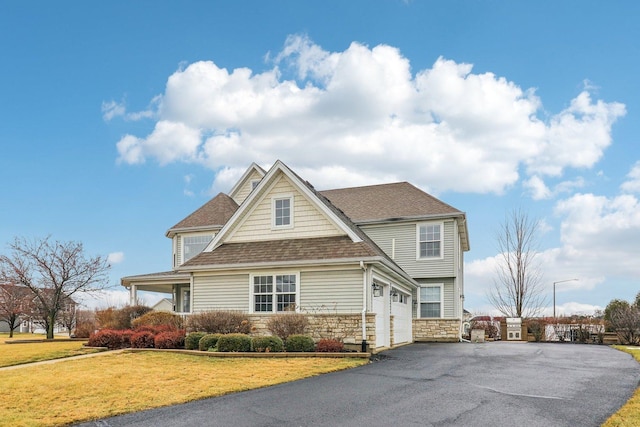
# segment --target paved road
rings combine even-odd
[[[386,358],[363,367],[271,387],[82,424],[87,427],[127,426],[144,427],[169,426],[488,426],[496,427],[529,426],[598,426],[627,401],[638,384],[640,377],[640,366],[628,355],[605,346],[537,343],[500,343],[478,344],[414,344],[383,353]]]

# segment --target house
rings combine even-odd
[[[40,305],[37,298],[32,290],[25,286],[11,283],[2,283],[0,286],[0,332],[9,332],[10,328],[8,320],[15,315],[15,331],[23,333],[28,332],[33,332],[40,333],[47,332],[43,329],[42,312],[39,308]],[[54,326],[54,333],[68,332],[74,328],[77,305],[73,299],[65,295],[61,302],[61,306],[56,324]],[[40,290],[46,298],[51,294],[51,290],[47,288]]]
[[[329,329],[346,342],[378,349],[416,341],[459,341],[461,334],[464,292],[463,255],[470,248],[465,214],[406,182],[322,191],[318,191],[280,160],[267,171],[253,163],[228,194],[221,193],[168,230],[166,236],[172,240],[172,271],[121,278],[121,284],[128,288],[134,302],[138,290],[172,293],[175,312],[187,314],[210,310],[239,310],[248,313],[258,333],[266,333],[265,323],[272,314],[294,310],[308,314],[316,339]]]

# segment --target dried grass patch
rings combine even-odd
[[[0,367],[12,366],[27,363],[56,359],[97,352],[99,350],[93,349],[88,349],[83,347],[84,342],[74,341],[73,342],[67,341],[60,342],[52,341],[44,341],[40,343],[31,343],[5,344],[5,340],[0,336]],[[26,339],[19,336],[14,339]]]
[[[221,359],[170,353],[149,352],[131,353],[127,352],[75,360],[61,361],[52,365],[36,366],[8,371],[0,371],[0,381],[4,395],[12,398],[0,400],[0,426],[39,426],[62,425],[179,403],[272,385],[367,364],[366,359],[337,359],[315,358],[285,359]]]
[[[620,410],[611,416],[601,427],[605,427],[640,426],[640,388],[635,390],[634,394]],[[640,348],[629,348],[625,346],[612,346],[616,349],[632,355],[636,361],[640,362]]]

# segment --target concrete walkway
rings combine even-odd
[[[109,350],[95,353],[86,354],[82,355],[65,357],[54,359],[42,361],[26,363],[4,367],[0,367],[0,371],[12,370],[17,369],[26,368],[35,366],[52,364],[67,361],[99,356],[118,353],[125,350]]]

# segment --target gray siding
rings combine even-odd
[[[454,220],[444,221],[443,246],[443,259],[436,259],[418,260],[416,254],[417,241],[416,228],[416,223],[389,224],[382,226],[368,226],[362,227],[363,231],[384,251],[393,258],[393,239],[395,239],[395,262],[399,265],[413,278],[425,278],[454,277],[457,271],[455,251],[456,247],[454,240],[456,237]]]
[[[419,280],[419,284],[443,284],[443,297],[444,303],[443,314],[443,318],[457,318],[455,308],[455,282],[454,278],[442,278],[438,279]],[[413,314],[414,319],[418,317],[417,309],[418,310],[417,305],[414,305]],[[412,297],[414,301],[418,301],[418,297],[417,293],[419,290],[413,293]]]
[[[239,274],[235,275],[222,275],[218,276],[206,275],[198,275],[194,276],[193,292],[193,306],[192,311],[197,312],[211,310],[239,310],[248,312],[250,302],[249,299],[249,274]]]
[[[300,304],[302,311],[315,311],[323,306],[327,307],[323,311],[345,313],[358,313],[362,310],[363,294],[363,273],[359,268],[354,270],[334,271],[305,271],[301,272],[300,287]]]

